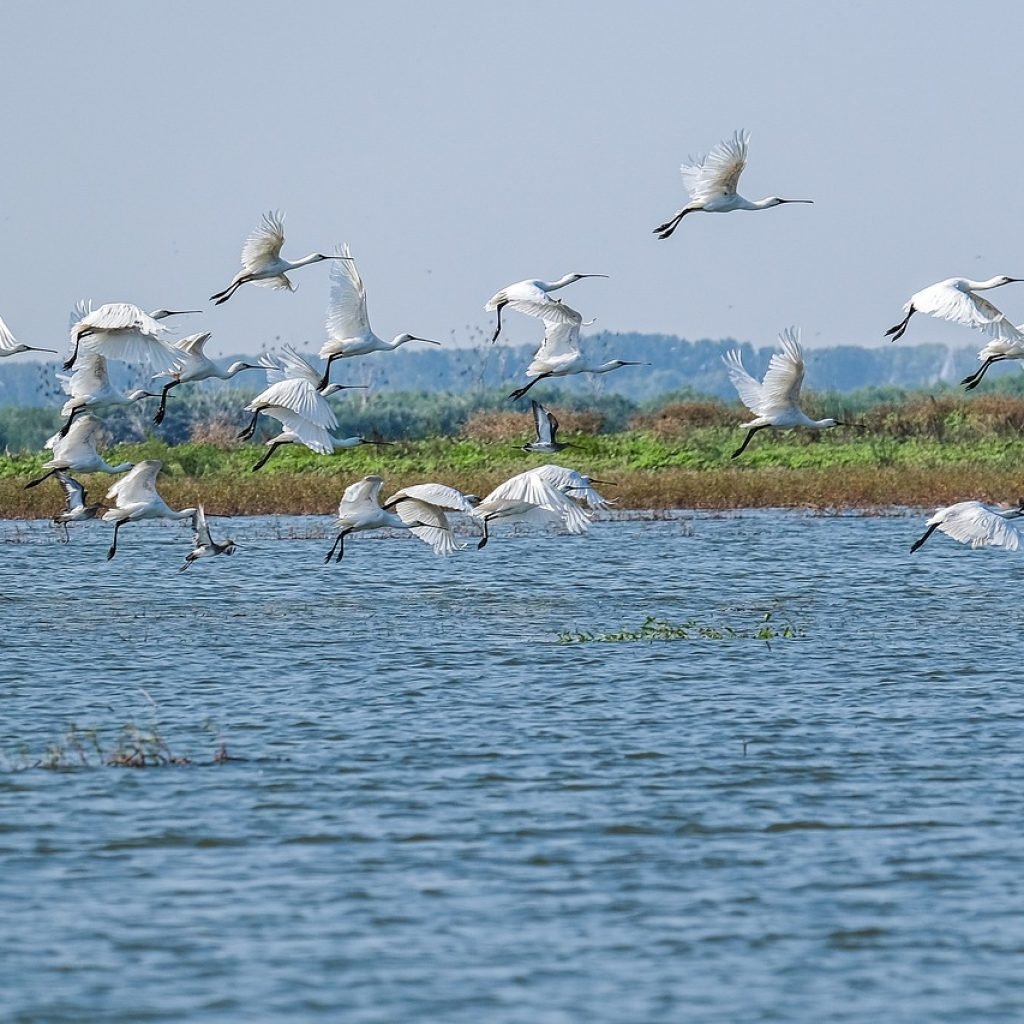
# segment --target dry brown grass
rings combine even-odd
[[[882,467],[811,469],[728,467],[698,470],[669,467],[654,470],[603,470],[601,476],[616,484],[601,490],[620,508],[684,508],[717,509],[775,507],[837,508],[871,508],[898,505],[933,507],[967,499],[1013,500],[1024,488],[1019,470],[964,463],[942,467]],[[188,507],[202,502],[212,515],[308,514],[333,515],[345,484],[352,482],[343,474],[285,473],[196,478],[180,476],[161,479],[161,493],[172,507]],[[56,484],[25,491],[21,480],[0,479],[0,515],[7,519],[52,517],[61,507],[61,494]],[[504,472],[453,471],[445,474],[445,481],[467,492],[484,495],[508,474]],[[95,498],[103,494],[110,478],[101,476],[83,479]],[[415,475],[401,483],[418,482]]]
[[[629,429],[642,431],[660,437],[683,437],[693,428],[713,426],[735,426],[737,419],[737,410],[719,402],[707,401],[693,401],[670,404],[654,413],[637,415],[628,422]]]
[[[531,413],[524,413],[500,411],[481,411],[470,416],[460,431],[460,436],[479,441],[515,441],[533,436],[533,418]],[[590,434],[601,433],[605,419],[601,413],[593,410],[570,410],[552,406],[548,409],[557,417],[562,435],[567,435],[575,433]]]

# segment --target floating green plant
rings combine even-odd
[[[790,623],[778,624],[773,622],[769,611],[756,628],[738,628],[727,625],[706,624],[692,618],[678,624],[649,614],[637,629],[624,628],[614,632],[605,633],[576,631],[563,631],[558,634],[558,642],[562,644],[587,643],[616,643],[666,641],[703,639],[716,640],[751,639],[765,641],[795,639],[805,635],[804,628]]]

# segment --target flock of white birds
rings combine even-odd
[[[85,490],[71,473],[125,473],[108,491],[101,518],[115,527],[107,559],[116,555],[119,532],[126,524],[151,519],[192,519],[193,543],[180,570],[203,557],[234,553],[235,542],[213,540],[203,507],[172,510],[157,493],[158,460],[111,465],[98,454],[95,441],[104,424],[91,411],[152,397],[161,399],[153,422],[162,423],[170,391],[183,384],[210,379],[227,380],[248,369],[264,370],[268,386],[245,407],[253,416],[239,437],[253,437],[261,414],[282,425],[253,469],[258,471],[282,445],[299,444],[323,455],[365,444],[387,444],[362,437],[336,438],[337,418],[326,398],[353,386],[329,382],[332,365],[339,360],[395,349],[409,342],[440,343],[405,332],[386,342],[370,326],[364,285],[347,244],[328,254],[315,252],[293,261],[280,256],[285,239],[282,214],[270,212],[244,242],[240,269],[226,288],[209,298],[224,304],[246,283],[292,291],[290,271],[331,260],[331,287],[321,371],[292,348],[222,368],[203,352],[210,333],[199,333],[171,342],[164,319],[201,311],[159,309],[148,313],[130,303],[78,304],[71,317],[70,354],[58,379],[69,397],[60,411],[66,422],[45,445],[52,453],[43,476],[25,485],[32,488],[53,475],[65,491],[64,510],[54,518],[68,540],[68,524],[99,517],[102,505],[88,504]],[[586,533],[591,510],[608,508],[591,479],[571,469],[551,464],[519,473],[482,498],[437,482],[405,486],[382,502],[383,478],[372,474],[346,488],[338,508],[337,536],[324,561],[341,560],[347,535],[382,528],[407,529],[442,556],[458,552],[450,515],[463,513],[481,529],[480,549],[488,542],[490,523],[507,520],[558,524],[570,533]],[[607,275],[571,273],[553,282],[526,279],[501,289],[484,306],[497,317],[492,342],[499,337],[505,308],[539,319],[545,329],[542,342],[525,372],[529,381],[508,396],[518,400],[541,380],[584,373],[601,374],[640,362],[618,359],[598,363],[587,357],[579,340],[584,317],[552,293],[580,280]],[[961,382],[971,391],[994,362],[1024,358],[1024,325],[1017,327],[979,292],[1024,279],[1001,276],[981,281],[953,277],[916,292],[904,307],[905,318],[885,333],[898,341],[916,312],[943,318],[984,332],[990,339],[979,353],[980,369]],[[739,458],[757,432],[770,428],[827,428],[842,425],[833,418],[813,420],[799,406],[805,366],[798,330],[791,327],[780,334],[780,347],[760,382],[745,370],[738,350],[724,357],[729,377],[754,418],[742,425],[748,432],[732,457]],[[749,134],[739,132],[681,167],[689,201],[654,232],[667,240],[688,214],[762,210],[784,204],[813,202],[769,197],[751,202],[736,191],[747,161]],[[991,506],[972,500],[938,510],[911,549],[915,552],[936,529],[970,546],[998,545],[1016,551],[1023,537],[1014,520],[1024,517],[1024,499],[1013,506]],[[125,393],[112,386],[107,369],[109,359],[148,364],[156,381],[164,381],[159,392],[138,389]],[[557,441],[558,420],[534,400],[536,439],[522,447],[528,452],[553,454],[568,446]],[[20,344],[0,319],[0,357],[26,351],[53,351]]]

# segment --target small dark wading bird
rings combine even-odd
[[[508,395],[509,399],[516,400],[524,396],[535,384],[544,379],[586,373],[602,374],[628,365],[650,365],[644,362],[616,359],[597,364],[586,360],[580,349],[580,339],[581,319],[567,322],[545,321],[545,333],[543,341],[526,370],[526,376],[535,378]]]
[[[322,389],[327,386],[332,365],[335,360],[353,357],[381,351],[392,351],[409,342],[417,341],[439,346],[439,342],[402,332],[388,342],[374,334],[369,322],[365,286],[348,246],[344,245],[337,251],[344,261],[331,266],[331,289],[326,321],[327,340],[318,354],[328,361],[318,387]]]
[[[778,336],[782,351],[773,354],[763,380],[759,382],[744,369],[740,350],[732,350],[723,357],[729,376],[743,403],[755,416],[754,420],[740,425],[749,430],[741,445],[731,455],[734,460],[744,451],[756,433],[768,427],[779,428],[805,427],[813,429],[823,429],[845,425],[834,418],[812,419],[803,412],[799,405],[801,389],[804,377],[804,361],[797,328],[788,328]]]
[[[973,548],[985,546],[1000,546],[1012,551],[1018,550],[1024,537],[1019,527],[1009,521],[1024,516],[1024,498],[1020,498],[1016,506],[988,506],[978,501],[960,502],[937,510],[927,522],[927,530],[910,548],[911,553],[916,552],[937,529],[961,543],[968,544]]]
[[[999,309],[986,299],[974,293],[1024,280],[1005,276],[998,276],[982,281],[960,278],[950,278],[927,287],[913,294],[903,308],[906,318],[884,332],[894,342],[903,336],[914,313],[922,313],[955,322],[981,330],[998,341],[1020,340],[1020,333]]]
[[[421,531],[441,529],[437,524],[418,520],[404,521],[397,513],[384,510],[380,504],[379,498],[384,479],[375,475],[370,475],[346,488],[339,506],[336,525],[340,530],[332,547],[324,558],[325,565],[336,555],[335,561],[340,563],[344,554],[344,538],[352,533],[382,528],[409,529],[434,548],[434,541]]]
[[[674,214],[672,218],[653,230],[661,240],[669,238],[686,215],[693,212],[725,213],[737,210],[761,210],[784,204],[798,203],[811,204],[813,200],[790,200],[772,196],[753,202],[736,193],[738,181],[746,165],[750,133],[738,130],[731,139],[720,142],[706,156],[692,157],[679,168],[691,200],[685,206]]]
[[[571,273],[553,282],[549,282],[533,279],[517,282],[502,289],[489,299],[484,308],[488,312],[497,312],[497,323],[491,342],[495,342],[500,334],[502,325],[502,311],[507,306],[516,311],[552,323],[564,323],[582,320],[581,314],[558,299],[552,298],[549,293],[585,278],[601,277],[606,279],[609,275]]]
[[[189,568],[199,558],[223,555],[232,555],[238,546],[230,537],[221,544],[212,539],[205,515],[204,507],[200,504],[196,510],[193,519],[193,548],[186,556],[183,564],[178,571],[183,572]]]
[[[331,259],[343,259],[349,257],[312,253],[294,262],[281,258],[280,252],[285,240],[283,225],[284,214],[280,212],[268,211],[260,223],[250,234],[244,243],[241,255],[242,268],[235,276],[227,288],[209,297],[216,305],[226,302],[242,284],[251,283],[264,287],[294,291],[294,287],[287,276],[287,272],[315,263]]]
[[[531,399],[531,410],[535,421],[536,439],[520,447],[525,451],[535,453],[554,454],[568,447],[578,447],[569,442],[561,443],[557,441],[557,433],[559,429],[559,423],[555,415],[547,410],[537,401]]]
[[[84,522],[95,518],[102,507],[100,503],[86,505],[86,491],[82,484],[60,471],[55,471],[56,477],[65,494],[65,501],[64,510],[53,518],[54,524],[63,527],[63,543],[69,543],[68,524],[74,522]]]
[[[57,354],[56,350],[52,350],[45,348],[39,348],[19,343],[4,321],[0,317],[0,358],[14,355],[20,353],[29,351],[44,352]]]
[[[175,316],[199,313],[194,310],[179,311],[160,309],[147,313],[137,306],[127,303],[109,303],[92,310],[90,301],[81,300],[74,308],[70,330],[72,351],[63,368],[69,370],[76,364],[81,346],[100,356],[126,362],[149,362],[158,371],[165,371],[174,363],[174,352],[162,337],[170,332],[159,321]]]

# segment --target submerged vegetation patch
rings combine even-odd
[[[803,637],[805,633],[804,627],[788,623],[780,624],[772,621],[772,614],[768,612],[756,627],[738,628],[732,626],[702,623],[693,618],[680,623],[675,623],[653,616],[647,616],[639,627],[634,629],[624,628],[608,633],[577,631],[563,631],[558,634],[558,643],[563,644],[596,643],[621,643],[690,640],[723,640],[750,639],[764,641],[795,639]]]

